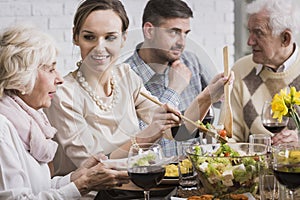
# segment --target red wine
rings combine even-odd
[[[128,173],[130,177],[132,182],[139,187],[145,189],[143,190],[148,190],[155,187],[160,183],[164,176],[165,172],[165,168],[160,166],[146,166],[148,167],[142,166],[144,167],[134,167],[128,170]]]
[[[287,188],[292,190],[300,187],[300,173],[294,172],[285,172],[274,170],[274,174],[276,178],[281,184],[286,186]]]
[[[268,130],[273,133],[278,133],[282,131],[286,126],[286,125],[278,123],[263,123],[263,126]]]

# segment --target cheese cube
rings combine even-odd
[[[207,162],[203,162],[200,166],[199,164],[199,170],[203,172],[205,172],[208,166],[208,163]]]
[[[234,179],[234,177],[231,169],[229,170],[225,170],[222,174],[223,180],[230,180]]]
[[[232,179],[224,179],[226,180],[222,180],[223,185],[228,186],[233,186],[233,182]]]

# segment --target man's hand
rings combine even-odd
[[[188,67],[183,63],[179,60],[177,60],[172,63],[172,64],[169,71],[169,82],[168,87],[174,90],[179,94],[181,94],[183,90],[187,87],[190,81],[192,74]]]
[[[272,138],[272,144],[275,145],[286,143],[291,143],[298,142],[298,132],[294,130],[285,129],[279,133],[274,134],[276,135]]]

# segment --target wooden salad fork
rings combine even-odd
[[[202,126],[190,119],[181,114],[178,116],[185,121],[189,122],[190,123],[196,127],[203,132],[209,135],[222,143],[227,143],[227,141],[226,139],[222,137],[218,134],[216,129],[208,129]],[[150,100],[156,104],[160,106],[164,105],[156,99],[149,95],[143,92],[140,92],[141,95]]]

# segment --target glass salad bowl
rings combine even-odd
[[[211,194],[218,198],[230,194],[241,194],[251,192],[253,196],[257,194],[259,186],[259,176],[260,172],[266,165],[266,158],[267,146],[262,144],[238,143],[231,143],[221,144],[192,145],[187,150],[188,156],[197,172],[198,178],[203,186],[206,194]]]

